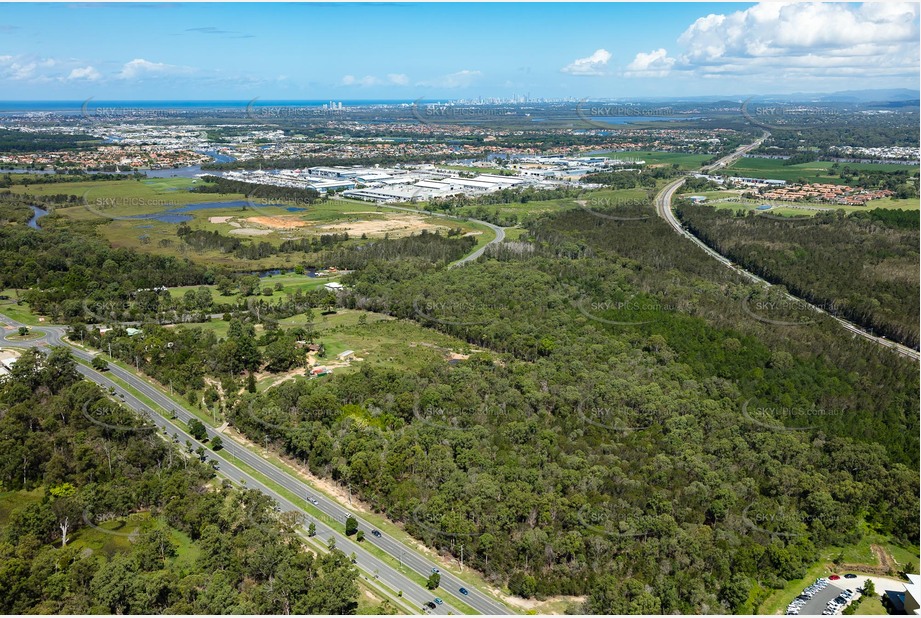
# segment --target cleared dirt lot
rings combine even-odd
[[[344,232],[358,236],[365,234],[369,236],[380,236],[385,234],[396,235],[405,235],[416,234],[424,230],[433,231],[437,229],[448,230],[446,226],[430,223],[421,215],[401,214],[400,215],[383,219],[321,225],[315,228],[319,233]]]

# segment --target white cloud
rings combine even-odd
[[[341,80],[341,85],[367,87],[372,86],[387,85],[404,86],[409,84],[409,78],[404,74],[391,73],[387,75],[385,79],[370,75],[358,78],[353,75],[345,75]]]
[[[663,48],[649,52],[650,53],[638,52],[634,60],[628,65],[625,75],[633,77],[663,77],[669,74],[676,61],[674,58],[668,57],[667,51]]]
[[[394,74],[392,73],[387,76],[388,80],[391,84],[396,85],[404,86],[409,84],[409,79],[407,75],[403,74]]]
[[[40,70],[53,68],[57,63],[54,59],[38,59],[33,56],[19,56],[5,55],[0,57],[0,79],[4,79],[17,81],[38,80],[44,80],[48,78],[41,74]]]
[[[184,67],[162,63],[153,62],[143,59],[135,59],[124,64],[123,68],[117,76],[120,79],[137,79],[147,77],[158,77],[191,73],[193,71],[188,67]]]
[[[916,76],[918,68],[918,4],[897,4],[805,3],[789,4],[768,2],[729,14],[712,14],[697,20],[680,36],[679,41],[686,49],[675,68],[691,70],[701,75],[750,75],[756,73],[770,73],[784,77],[832,77],[910,74]]]
[[[451,89],[468,87],[480,77],[483,75],[479,70],[465,70],[467,69],[441,76],[432,80],[428,80],[419,82],[419,86],[425,86]]]
[[[66,79],[69,80],[79,80],[96,81],[101,78],[101,74],[92,66],[88,66],[84,67],[77,67],[72,70]]]
[[[577,59],[561,69],[562,72],[581,76],[598,76],[606,74],[605,70],[608,62],[612,58],[612,54],[603,48],[597,50],[590,56],[583,58]]]

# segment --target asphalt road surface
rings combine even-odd
[[[403,591],[403,599],[419,613],[424,603],[440,596],[446,602],[430,612],[436,614],[463,613],[450,605],[450,596],[459,597],[459,587],[465,587],[470,595],[461,597],[466,604],[483,614],[497,615],[512,613],[510,608],[483,594],[474,586],[442,570],[439,590],[429,591],[405,575],[412,570],[427,578],[437,565],[408,546],[385,535],[378,539],[370,534],[374,528],[358,515],[314,490],[308,485],[282,471],[226,436],[222,436],[223,448],[216,452],[206,448],[208,458],[218,463],[218,473],[236,483],[245,482],[246,487],[257,489],[275,499],[282,511],[294,511],[303,517],[304,527],[313,522],[316,526],[317,537],[323,540],[335,539],[336,546],[347,554],[356,553],[356,565],[394,591]],[[170,411],[185,423],[193,416],[176,405],[164,394],[133,373],[111,363],[104,374],[77,363],[79,373],[106,389],[114,388],[117,395],[130,407],[150,420],[170,437],[177,435],[181,444],[188,440],[195,449],[202,445],[169,419]],[[61,346],[67,348],[75,357],[88,362],[94,355],[64,341],[65,327],[44,326],[30,328],[45,333],[45,337],[28,341],[2,341],[6,347],[42,347]],[[296,505],[234,464],[244,463],[298,497],[305,499]],[[365,541],[359,544],[343,534],[347,511],[356,518],[365,534]],[[386,563],[363,548],[366,543],[375,545],[403,564],[403,571]],[[107,377],[109,373],[154,402],[156,409],[152,408]],[[13,334],[22,324],[0,314],[0,322],[10,327],[5,334]],[[313,507],[321,512],[319,518],[307,511],[307,496],[318,501]],[[208,438],[220,434],[208,426]]]
[[[655,203],[657,214],[661,217],[678,233],[692,241],[714,259],[721,262],[727,267],[754,282],[766,286],[772,285],[760,277],[740,267],[686,230],[674,215],[671,206],[673,196],[679,187],[684,184],[686,178],[681,178],[670,183],[656,196]],[[918,351],[885,338],[873,335],[850,321],[830,314],[818,307],[789,293],[783,293],[788,300],[809,307],[817,313],[829,315],[851,333],[893,350],[902,355],[917,360],[921,360],[921,355]],[[767,137],[767,133],[754,144],[740,148],[730,155],[721,159],[708,169],[712,170],[728,165],[734,160],[758,145]]]

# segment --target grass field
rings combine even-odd
[[[354,239],[404,236],[416,234],[423,230],[433,231],[459,227],[466,233],[476,233],[479,247],[494,237],[488,228],[474,223],[397,210],[364,202],[339,199],[322,201],[309,205],[289,203],[284,200],[248,200],[241,194],[191,193],[188,189],[202,181],[188,178],[155,178],[153,179],[62,183],[51,185],[15,185],[10,189],[17,193],[44,194],[67,194],[81,198],[82,205],[54,209],[55,213],[69,219],[104,221],[99,231],[113,246],[162,255],[181,255],[198,262],[249,270],[291,266],[307,258],[305,253],[277,255],[256,260],[245,260],[216,249],[197,251],[185,244],[176,234],[179,222],[175,215],[185,215],[189,227],[253,242],[267,242],[277,247],[283,241],[346,232]],[[197,205],[202,207],[175,213],[168,212]]]
[[[773,200],[767,200],[720,202],[706,202],[716,208],[737,211],[753,211],[774,216],[796,217],[813,216],[825,212],[835,212],[839,210],[849,213],[862,212],[876,208],[883,208],[901,210],[919,210],[919,202],[915,200],[896,200],[889,198],[883,200],[873,200],[865,206],[838,205],[823,203],[802,202],[792,203]],[[754,211],[757,207],[765,203],[770,204],[774,207],[767,211]]]
[[[47,321],[43,321],[37,316],[32,313],[27,303],[19,304],[17,300],[17,291],[8,289],[0,292],[0,295],[7,296],[9,300],[0,300],[0,312],[21,323],[31,326],[39,326],[43,324],[47,324]]]
[[[694,170],[698,169],[705,163],[714,157],[712,155],[669,152],[649,151],[629,151],[625,152],[606,153],[602,155],[609,158],[633,160],[644,160],[646,166],[665,165],[669,165],[678,164],[680,170]]]
[[[732,174],[745,177],[766,178],[791,181],[805,180],[810,183],[823,183],[842,184],[845,182],[830,169],[835,163],[828,161],[817,161],[792,165],[783,165],[784,161],[776,159],[750,158],[743,157],[735,162],[726,170]],[[918,166],[908,166],[893,164],[845,164],[841,163],[840,168],[848,167],[855,170],[874,171],[905,171],[918,172]]]
[[[333,313],[326,314],[319,310],[314,310],[313,325],[316,342],[324,344],[326,356],[318,361],[319,365],[330,364],[334,366],[334,373],[346,373],[357,371],[364,365],[369,365],[413,371],[418,371],[435,363],[447,363],[446,353],[468,354],[472,350],[466,342],[406,320],[398,320],[385,315],[361,310],[338,309]],[[213,320],[208,322],[183,324],[182,327],[199,328],[212,332],[219,338],[226,338],[230,324],[222,320]],[[280,326],[286,329],[308,325],[308,319],[303,313],[279,321]],[[285,377],[277,374],[265,374],[257,381],[257,388],[261,391]],[[355,357],[363,360],[353,360],[349,366],[337,367],[338,362],[335,356],[347,350],[354,350]],[[256,336],[262,334],[262,325],[256,325]],[[366,324],[358,323],[363,315]]]
[[[339,276],[323,277],[311,277],[305,274],[301,275],[294,273],[282,273],[260,277],[259,291],[267,287],[272,288],[273,292],[271,296],[267,296],[260,294],[251,298],[264,300],[274,303],[281,299],[286,300],[298,290],[305,292],[313,290],[333,281],[338,281]],[[180,299],[189,291],[196,291],[202,288],[207,289],[211,292],[213,301],[218,304],[235,304],[241,299],[239,294],[224,295],[219,292],[216,285],[194,286],[170,287],[169,292],[173,299]],[[278,291],[273,288],[280,283],[284,288]]]
[[[356,310],[340,309],[334,314],[324,315],[316,313],[314,321],[318,341],[323,343],[326,349],[326,360],[334,360],[336,355],[346,350],[355,350],[355,356],[365,360],[353,362],[349,368],[336,369],[336,373],[356,370],[364,364],[418,371],[434,363],[446,363],[444,349],[460,353],[469,353],[471,347],[465,342],[409,321],[394,319],[384,315]],[[306,322],[306,317],[302,314],[279,321],[285,327],[303,326]],[[359,325],[359,319],[363,314],[368,322],[364,325]]]
[[[854,615],[889,615],[882,603],[880,595],[877,595],[872,598],[864,597],[856,611],[855,610]]]
[[[30,491],[9,491],[0,493],[0,532],[5,528],[13,511],[24,508],[30,505],[40,503],[44,494],[44,489],[40,487]]]

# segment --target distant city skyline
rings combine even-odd
[[[0,26],[0,100],[252,100],[415,100],[529,97],[533,99],[658,97],[837,91],[882,88],[919,88],[919,4],[741,4],[737,3],[627,4],[229,4],[2,4]]]

